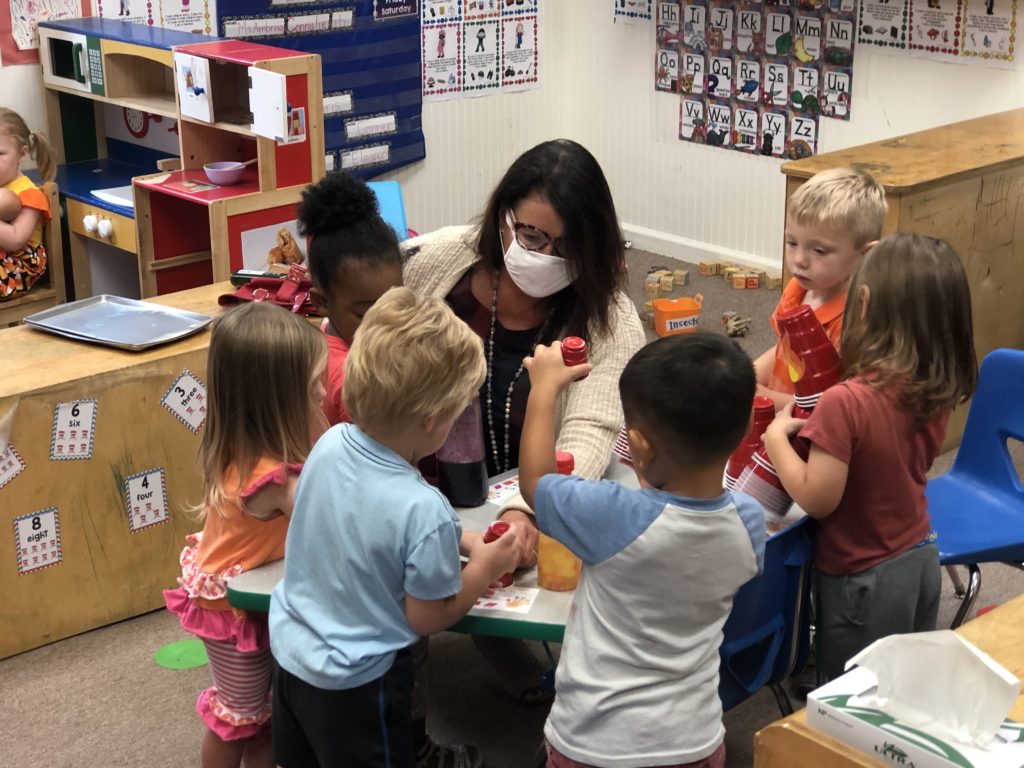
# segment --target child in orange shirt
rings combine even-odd
[[[866,172],[851,168],[837,168],[818,173],[802,185],[788,200],[785,231],[785,263],[792,276],[771,319],[774,332],[778,335],[777,315],[802,304],[811,306],[834,346],[839,349],[844,309],[849,281],[864,254],[878,241],[885,221],[887,206],[883,188]],[[777,343],[755,360],[759,394],[771,397],[780,410],[792,399],[794,389],[781,345]]]
[[[0,108],[0,302],[18,297],[31,288],[45,272],[47,263],[46,254],[42,242],[42,226],[51,219],[47,196],[26,176],[20,172],[20,164],[31,155],[37,165],[40,176],[45,180],[52,180],[55,168],[55,154],[44,136],[30,131],[22,118],[10,109]]]

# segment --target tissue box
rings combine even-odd
[[[1012,743],[1005,743],[998,739],[996,745],[990,750],[944,741],[899,721],[877,709],[850,704],[851,697],[863,695],[878,685],[876,675],[865,667],[858,667],[809,694],[807,701],[807,721],[809,725],[875,758],[894,765],[921,768],[1021,768],[1024,764],[1024,726],[1006,719],[999,735]]]

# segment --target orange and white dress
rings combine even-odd
[[[51,216],[48,199],[42,190],[38,187],[26,175],[21,174],[3,186],[17,195],[23,208],[32,208],[40,211],[37,224],[24,247],[20,250],[9,252],[0,249],[0,301],[13,299],[29,290],[45,272],[47,264],[46,252],[42,242],[43,226],[49,221]]]
[[[222,507],[207,510],[203,531],[186,537],[188,544],[182,551],[179,560],[182,570],[178,589],[164,591],[166,606],[179,618],[181,627],[203,640],[209,660],[214,685],[201,693],[195,707],[205,724],[223,740],[249,739],[269,727],[272,662],[265,614],[251,614],[231,608],[226,599],[227,583],[236,575],[282,557],[289,518],[284,516],[265,521],[250,516],[243,508],[241,497],[282,471],[281,461],[264,457],[241,485],[234,466],[226,473],[224,485],[226,489],[241,488],[240,492],[230,495]]]

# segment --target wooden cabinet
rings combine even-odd
[[[965,267],[972,293],[975,343],[979,360],[996,347],[1024,348],[1024,272],[1017,260],[1016,246],[1020,244],[1024,254],[1024,217],[1016,214],[1024,204],[1024,109],[1017,109],[784,164],[787,199],[806,180],[821,170],[849,165],[868,171],[885,187],[889,208],[884,232],[909,231],[944,239],[957,251]],[[958,444],[968,409],[960,407],[953,415],[947,435],[946,448]]]
[[[178,556],[186,534],[201,528],[190,508],[202,500],[201,471],[196,459],[202,431],[193,431],[161,402],[184,371],[205,383],[209,330],[171,344],[136,353],[56,337],[24,326],[0,330],[0,343],[20,353],[8,361],[0,385],[0,423],[5,423],[13,453],[0,456],[0,506],[5,513],[0,535],[0,591],[4,596],[4,630],[0,635],[0,658],[161,607],[163,589],[172,588],[179,573]],[[52,459],[53,441],[57,437],[56,412],[61,404],[95,402],[91,455],[87,458]],[[128,508],[126,479],[154,470],[161,470],[168,518],[162,523],[137,525]],[[47,511],[56,516],[59,546],[37,554],[31,551],[32,542],[17,541],[17,521]],[[157,299],[159,303],[212,315],[220,314],[216,297],[233,288],[221,283]],[[3,468],[13,455],[23,467],[12,476]],[[19,559],[44,556],[51,564],[32,563],[22,568]]]

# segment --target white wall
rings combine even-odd
[[[653,91],[653,29],[612,23],[610,3],[603,0],[546,0],[542,37],[542,86],[534,91],[424,104],[423,121],[427,151],[426,161],[390,175],[403,184],[409,226],[424,232],[443,225],[469,221],[478,215],[493,185],[516,156],[539,141],[564,135],[582,142],[597,156],[609,179],[624,229],[637,245],[692,260],[708,255],[766,265],[780,264],[784,191],[780,162],[678,141],[678,97]],[[822,120],[821,151],[829,151],[1024,105],[1024,76],[1020,71],[932,62],[901,55],[886,55],[863,45],[856,51],[851,122]],[[45,129],[38,65],[0,68],[0,91],[5,105],[20,112],[33,129]],[[978,137],[979,143],[996,137]]]

